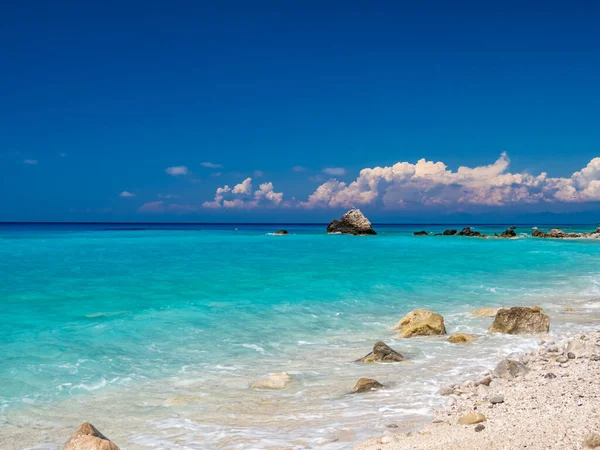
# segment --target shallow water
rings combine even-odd
[[[376,237],[327,236],[321,226],[288,226],[289,236],[271,236],[274,226],[165,226],[131,230],[91,226],[0,226],[0,358],[0,448],[58,448],[81,421],[89,420],[124,449],[160,448],[179,449],[202,448],[348,448],[351,441],[368,437],[392,422],[408,430],[425,420],[431,407],[439,407],[444,400],[435,394],[442,384],[491,368],[500,356],[536,345],[533,337],[488,336],[484,333],[492,319],[473,319],[468,312],[477,307],[538,304],[551,314],[553,331],[561,333],[594,325],[600,306],[600,241],[561,241],[526,238],[509,240],[454,237],[412,237],[412,230],[443,231],[441,226],[381,226]],[[474,345],[451,345],[441,338],[400,340],[388,329],[410,310],[423,306],[445,315],[448,332],[463,331],[482,335]],[[353,363],[368,352],[376,340],[383,340],[409,358],[395,365]],[[295,379],[284,391],[249,390],[250,382],[281,370],[291,373]],[[389,388],[364,395],[347,395],[359,377],[377,378]],[[476,227],[483,232],[502,231],[503,227]],[[576,309],[576,314],[563,313],[565,305]],[[516,231],[529,232],[531,227],[522,226]]]

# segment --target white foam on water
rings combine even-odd
[[[264,354],[266,353],[264,349],[261,347],[255,344],[242,344],[242,347],[249,348],[247,349],[252,349],[260,353]]]

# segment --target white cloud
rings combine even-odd
[[[444,163],[428,161],[423,158],[415,163],[401,162],[385,167],[366,168],[361,171],[357,179],[349,184],[332,179],[320,185],[300,206],[309,208],[320,207],[350,207],[354,205],[367,205],[379,202],[390,208],[414,205],[434,206],[460,204],[483,205],[494,206],[519,203],[600,201],[600,158],[594,158],[585,168],[568,178],[550,178],[543,172],[538,175],[533,175],[526,172],[512,173],[508,171],[510,160],[504,152],[493,164],[475,167],[460,167],[455,171],[449,170]]]
[[[294,166],[290,169],[294,172],[300,173],[308,171],[307,170],[305,167],[301,166]]]
[[[138,210],[138,212],[145,213],[161,213],[165,211],[164,203],[161,199],[161,201],[156,201],[143,204]]]
[[[269,182],[260,184],[258,189],[253,192],[252,179],[247,177],[243,182],[238,184],[231,188],[227,185],[217,188],[213,202],[204,202],[202,207],[209,208],[253,208],[261,206],[277,206],[283,201],[283,193],[275,192],[273,183]]]
[[[30,159],[26,159],[22,162],[24,162],[24,164],[32,165],[36,165],[38,164],[38,160]]]
[[[172,166],[174,167],[169,167],[164,171],[168,174],[173,176],[186,175],[190,172],[186,166]]]
[[[201,165],[207,168],[212,168],[214,169],[223,168],[223,165],[210,162],[202,162]]]
[[[136,194],[126,191],[124,191],[120,193],[120,197],[135,197],[136,195]]]
[[[346,174],[346,170],[343,168],[338,167],[335,167],[331,168],[323,168],[322,172],[328,175],[337,176],[341,176]]]

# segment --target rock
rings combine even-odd
[[[479,413],[470,413],[468,414],[463,416],[458,419],[458,424],[463,425],[468,425],[477,424],[483,422],[487,420],[485,416],[483,414]]]
[[[489,400],[491,404],[499,404],[504,403],[504,396],[502,395],[493,395]]]
[[[582,444],[582,448],[585,450],[595,449],[600,446],[600,434],[593,432],[589,434],[588,434],[584,440]]]
[[[476,310],[472,311],[472,315],[475,317],[495,317],[498,312],[501,308],[481,308]]]
[[[380,389],[384,387],[382,384],[375,380],[366,378],[360,378],[355,385],[351,392],[354,393],[360,393],[369,392],[375,390]]]
[[[515,307],[508,309],[502,309],[496,314],[495,319],[488,331],[490,333],[520,334],[533,333],[540,333],[549,331],[550,320],[548,316],[531,308],[523,307]]]
[[[272,373],[269,377],[257,381],[252,384],[250,388],[261,389],[284,389],[291,380],[291,376],[286,372],[282,372],[280,373]]]
[[[469,237],[478,236],[482,236],[480,232],[472,230],[472,228],[470,227],[467,227],[463,228],[460,232],[456,233],[461,236],[471,236]]]
[[[508,228],[508,229],[501,233],[500,236],[500,237],[507,238],[516,237],[516,233],[514,230],[514,228]]]
[[[468,343],[473,341],[475,337],[469,334],[461,333],[455,333],[448,338],[448,341],[452,343]]]
[[[457,230],[455,229],[450,229],[446,230],[442,233],[444,236],[455,235],[457,234]]]
[[[426,236],[429,234],[425,231],[416,231],[418,232],[413,232],[413,235],[416,236]]]
[[[119,448],[100,432],[91,424],[87,422],[81,424],[77,430],[65,444],[62,450],[119,450]]]
[[[567,355],[568,359],[575,359],[576,357],[576,355],[572,352],[568,352]]]
[[[568,362],[569,358],[566,356],[559,356],[556,358],[556,362],[560,363],[564,363]]]
[[[278,230],[273,233],[273,235],[287,235],[290,233],[286,230]]]
[[[439,395],[444,396],[448,396],[453,394],[454,392],[454,387],[452,386],[443,386],[439,391]]]
[[[397,337],[406,338],[417,336],[422,336],[441,335],[446,334],[444,320],[442,316],[425,309],[417,309],[412,311],[399,321],[397,325],[392,329],[401,331]]]
[[[532,236],[535,237],[545,237],[545,233],[541,232],[537,227],[534,227],[532,230]]]
[[[398,352],[394,350],[384,343],[380,341],[373,345],[373,351],[357,361],[358,362],[399,362],[404,360],[404,357]]]
[[[509,230],[513,230],[517,228],[517,227],[513,225],[508,227]]]
[[[530,309],[532,309],[534,311],[538,312],[542,312],[543,310],[544,309],[538,306],[531,306]]]
[[[475,431],[478,432],[482,431],[486,428],[485,427],[484,425],[480,423],[481,424],[479,424],[475,427]]]
[[[509,359],[505,359],[500,361],[494,370],[494,375],[499,378],[508,379],[513,379],[513,378],[526,375],[529,371],[525,365],[518,361]]]
[[[490,384],[492,381],[492,380],[491,376],[485,376],[485,377],[475,383],[476,386],[481,385],[490,386]]]
[[[359,209],[351,209],[343,215],[340,220],[333,220],[327,227],[327,232],[331,234],[341,234],[364,235],[374,235],[378,234],[374,231],[370,222],[362,213]]]
[[[556,377],[557,376],[553,373],[551,372],[544,374],[544,378],[549,379],[555,379]]]
[[[564,309],[564,312],[574,312],[573,308],[567,307]]]
[[[488,397],[489,393],[489,388],[486,386],[482,384],[481,384],[477,386],[477,395],[482,398],[484,398]]]
[[[570,341],[566,349],[567,353],[571,352],[578,357],[590,357],[600,353],[600,346],[594,341],[590,339],[585,338],[585,336],[581,336]]]

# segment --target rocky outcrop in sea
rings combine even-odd
[[[351,209],[342,216],[340,220],[333,220],[327,227],[327,232],[330,234],[340,234],[363,235],[376,235],[377,233],[373,229],[371,223],[363,214],[359,209]]]
[[[600,239],[600,227],[593,232],[585,232],[581,233],[575,232],[566,232],[560,229],[556,228],[552,229],[548,232],[544,232],[535,227],[532,231],[532,236],[542,238],[568,239],[585,238]]]

